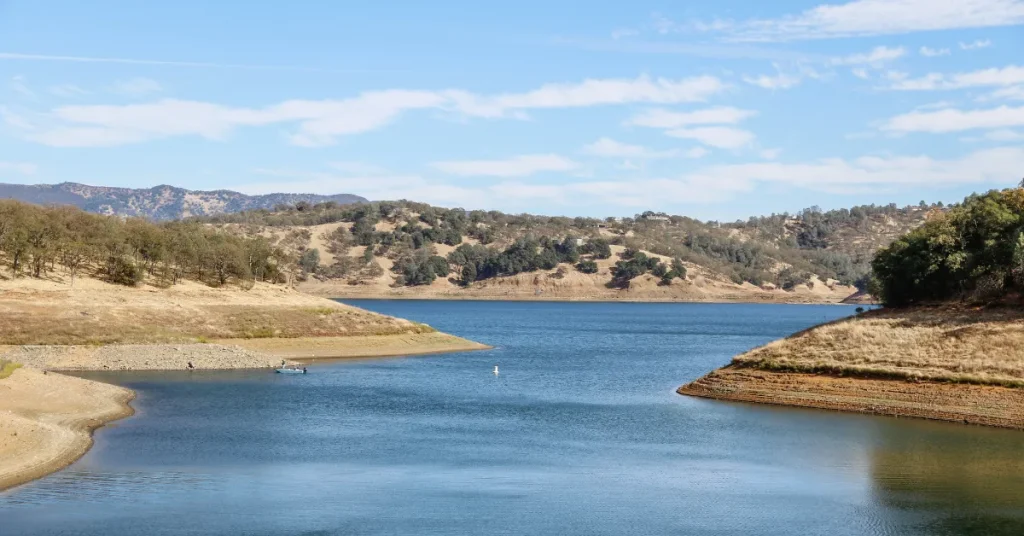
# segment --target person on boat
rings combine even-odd
[[[302,370],[303,374],[306,374],[307,372],[306,367],[303,367]]]

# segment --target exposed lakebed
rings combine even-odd
[[[67,470],[0,495],[0,532],[6,534],[665,534],[1019,534],[1024,526],[1024,433],[957,425],[710,401],[677,396],[673,389],[722,365],[739,352],[818,323],[853,313],[850,306],[361,301],[353,305],[433,325],[437,329],[497,347],[492,351],[393,359],[344,361],[314,366],[308,375],[283,377],[265,372],[141,372],[88,375],[136,389],[138,415],[98,431],[94,450]]]

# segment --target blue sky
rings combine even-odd
[[[971,192],[1017,184],[1024,169],[1024,0],[922,0],[650,2],[523,1],[494,6],[479,2],[179,2],[0,0],[0,182],[33,183],[79,182],[134,188],[168,184],[189,188],[360,194],[375,200],[405,198],[446,206],[564,215],[629,215],[649,209],[722,221],[802,208],[958,200]]]

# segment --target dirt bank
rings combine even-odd
[[[0,490],[15,486],[56,471],[74,462],[90,448],[92,431],[105,423],[131,415],[132,410],[128,404],[135,395],[132,391],[117,386],[24,368],[15,371],[10,377],[0,380]]]
[[[1009,428],[1024,429],[1024,390],[997,386],[840,377],[802,373],[784,373],[731,366],[713,372],[678,389],[679,394],[722,400],[782,405],[844,411],[901,417],[911,417]]]
[[[184,370],[190,362],[195,369],[249,369],[268,368],[280,364],[281,359],[306,359],[352,357],[381,357],[480,350],[491,347],[439,332],[400,335],[247,339],[227,339],[208,344],[121,344],[97,346],[73,345],[62,346],[46,345],[0,347],[0,358],[44,370]]]

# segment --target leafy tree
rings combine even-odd
[[[299,261],[299,266],[307,273],[316,273],[320,265],[320,254],[318,248],[311,248],[313,249],[308,249],[301,254]]]
[[[576,266],[577,270],[583,273],[590,274],[594,274],[598,272],[599,268],[596,262],[592,260],[581,260]]]

